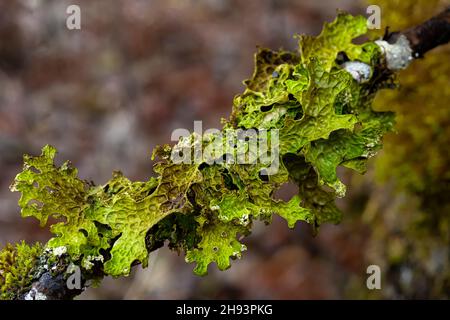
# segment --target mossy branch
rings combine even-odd
[[[78,178],[77,170],[68,162],[57,168],[54,163],[56,148],[46,146],[39,157],[24,156],[24,170],[17,176],[10,190],[21,192],[20,205],[23,217],[34,216],[44,226],[50,216],[62,221],[49,227],[55,236],[44,246],[38,245],[30,247],[25,244],[5,247],[0,254],[0,277],[1,299],[69,299],[80,293],[91,281],[98,282],[105,275],[126,276],[135,264],[147,265],[149,252],[157,249],[165,243],[172,249],[185,252],[187,262],[196,262],[195,274],[206,275],[209,264],[215,262],[221,271],[230,267],[230,258],[240,258],[246,248],[241,239],[250,233],[253,220],[271,221],[273,214],[278,214],[286,220],[289,227],[294,227],[297,221],[306,221],[316,230],[325,222],[339,223],[341,216],[334,199],[345,196],[345,185],[337,178],[336,169],[340,165],[363,173],[368,159],[380,149],[383,135],[393,127],[394,115],[389,112],[376,112],[370,107],[376,90],[393,85],[393,71],[407,66],[416,52],[420,56],[432,47],[448,41],[448,10],[444,14],[397,37],[358,45],[352,43],[353,39],[366,33],[366,19],[341,13],[334,22],[326,24],[318,37],[300,36],[298,52],[259,50],[255,58],[255,71],[251,79],[245,81],[247,88],[244,93],[235,98],[230,119],[224,123],[223,132],[200,136],[193,134],[180,140],[178,145],[157,147],[153,155],[159,159],[154,168],[156,176],[145,182],[132,182],[117,171],[106,184],[97,186]],[[298,185],[298,194],[287,202],[274,198],[274,193],[280,186],[290,181]],[[241,135],[249,130],[255,131],[259,147],[255,152]],[[79,288],[69,289],[67,282],[76,268],[80,270]],[[423,34],[435,35],[442,25],[447,35],[436,40],[424,39]],[[249,163],[243,164],[227,161],[230,154],[233,159],[244,153]],[[181,154],[201,161],[175,162],[172,156]],[[197,150],[206,150],[199,158]],[[261,133],[265,134],[265,141],[261,141]],[[266,163],[255,161],[264,158]]]

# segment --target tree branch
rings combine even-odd
[[[406,67],[408,63],[403,66],[404,60],[397,61],[398,57],[395,53],[408,54],[410,55],[405,57],[410,60],[421,57],[430,50],[438,46],[449,42],[450,38],[450,8],[448,8],[441,13],[420,25],[408,29],[402,32],[396,32],[388,34],[378,43],[384,51],[388,63],[386,67],[392,71]],[[83,288],[72,290],[67,289],[66,282],[69,276],[66,271],[70,264],[67,254],[55,268],[58,272],[44,272],[40,274],[32,285],[30,291],[20,296],[19,299],[35,299],[39,297],[43,297],[48,300],[57,299],[71,299],[82,291]],[[103,275],[101,263],[98,263],[89,274],[82,274],[82,278],[81,282],[84,287],[89,280]],[[160,247],[163,243],[147,241],[146,245],[149,252],[155,250]],[[44,256],[39,263],[38,267],[48,269],[51,264],[48,259]],[[406,42],[401,40],[407,38]],[[392,67],[389,67],[390,62]]]
[[[450,6],[444,10],[444,11],[421,24],[410,28],[404,31],[390,34],[385,40],[391,43],[395,43],[400,35],[404,35],[409,41],[414,58],[422,57],[427,52],[438,46],[448,43],[450,40]]]

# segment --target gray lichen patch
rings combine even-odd
[[[409,40],[403,35],[400,35],[394,44],[391,44],[386,41],[382,40],[374,41],[380,48],[385,56],[388,69],[395,71],[405,69],[410,63],[413,60],[412,51]]]

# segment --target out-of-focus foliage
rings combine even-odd
[[[230,258],[239,258],[246,248],[239,240],[250,233],[253,219],[270,222],[274,212],[286,219],[291,228],[300,220],[310,223],[316,228],[325,222],[339,222],[341,215],[334,202],[335,198],[345,196],[345,185],[337,178],[336,169],[342,165],[362,172],[366,161],[381,147],[381,137],[393,126],[393,114],[389,112],[376,112],[371,109],[373,82],[359,83],[339,65],[336,59],[340,52],[352,59],[362,61],[374,68],[380,57],[378,48],[371,41],[361,45],[352,44],[352,39],[367,32],[365,17],[354,17],[341,13],[334,22],[325,25],[323,32],[316,38],[303,36],[299,38],[299,52],[275,52],[263,49],[257,53],[255,72],[252,79],[246,81],[247,89],[234,100],[233,111],[229,121],[225,123],[223,133],[235,132],[232,141],[220,134],[206,135],[200,138],[194,134],[181,140],[175,147],[164,146],[156,148],[154,154],[160,160],[155,166],[157,177],[145,182],[131,182],[118,173],[104,186],[96,186],[78,179],[76,170],[67,162],[58,168],[53,162],[56,151],[53,147],[45,146],[40,157],[25,156],[25,170],[17,176],[11,189],[22,193],[20,204],[23,216],[35,216],[44,225],[50,216],[65,219],[50,228],[56,236],[48,242],[49,248],[65,247],[68,254],[86,270],[91,269],[95,261],[104,262],[103,273],[115,276],[127,275],[133,263],[147,264],[147,246],[154,250],[168,240],[170,248],[186,251],[186,261],[196,263],[195,273],[204,276],[210,263],[215,262],[222,271],[230,266]],[[279,154],[271,153],[271,149],[258,148],[258,154],[252,154],[249,145],[239,140],[238,129],[279,129],[279,146],[271,131],[268,137],[268,145],[279,150]],[[194,154],[199,143],[206,150],[211,146],[221,146],[221,153],[205,151],[203,163],[175,164],[171,159],[171,153]],[[245,165],[221,161],[227,153],[234,155],[234,159],[244,151],[250,157],[268,155],[269,164],[253,162]],[[287,202],[274,198],[274,192],[289,180],[298,185],[299,193]],[[278,170],[269,171],[269,166],[278,163]]]
[[[33,279],[33,271],[43,251],[44,246],[40,243],[36,243],[32,246],[27,245],[24,241],[15,245],[7,244],[0,252],[0,300],[4,299],[8,299],[8,300],[17,298],[28,289],[31,287],[31,283]]]
[[[374,102],[374,108],[378,110],[392,110],[396,112],[396,133],[391,133],[386,136],[382,155],[376,159],[376,174],[384,183],[393,182],[398,192],[398,199],[375,215],[365,217],[374,233],[369,244],[372,261],[385,261],[384,268],[388,276],[389,290],[382,290],[384,297],[403,297],[440,298],[450,296],[450,147],[450,65],[449,61],[450,49],[447,45],[427,53],[424,58],[413,62],[409,68],[399,73],[399,89],[380,92]],[[419,23],[438,13],[449,4],[448,1],[430,0],[408,1],[391,1],[377,0],[369,3],[380,5],[382,12],[382,27],[390,26],[390,31],[401,30]]]
[[[377,160],[378,169],[376,174],[385,179],[394,175],[400,187],[425,196],[443,192],[450,181],[450,153],[448,147],[450,143],[450,109],[448,105],[450,98],[450,65],[447,61],[450,53],[448,45],[434,50],[426,55],[424,59],[413,62],[411,67],[399,73],[400,89],[385,91],[375,99],[374,106],[378,109],[387,109],[396,111],[398,115],[396,127],[397,133],[389,134],[386,140],[384,155]],[[391,30],[400,30],[425,20],[442,9],[447,1],[432,0],[428,1],[377,1],[383,9],[383,23],[389,26]]]

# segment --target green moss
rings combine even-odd
[[[22,294],[30,289],[34,276],[35,269],[39,260],[39,256],[43,253],[43,245],[39,243],[29,246],[24,241],[15,245],[7,244],[0,252],[0,300],[13,299],[20,297]]]

